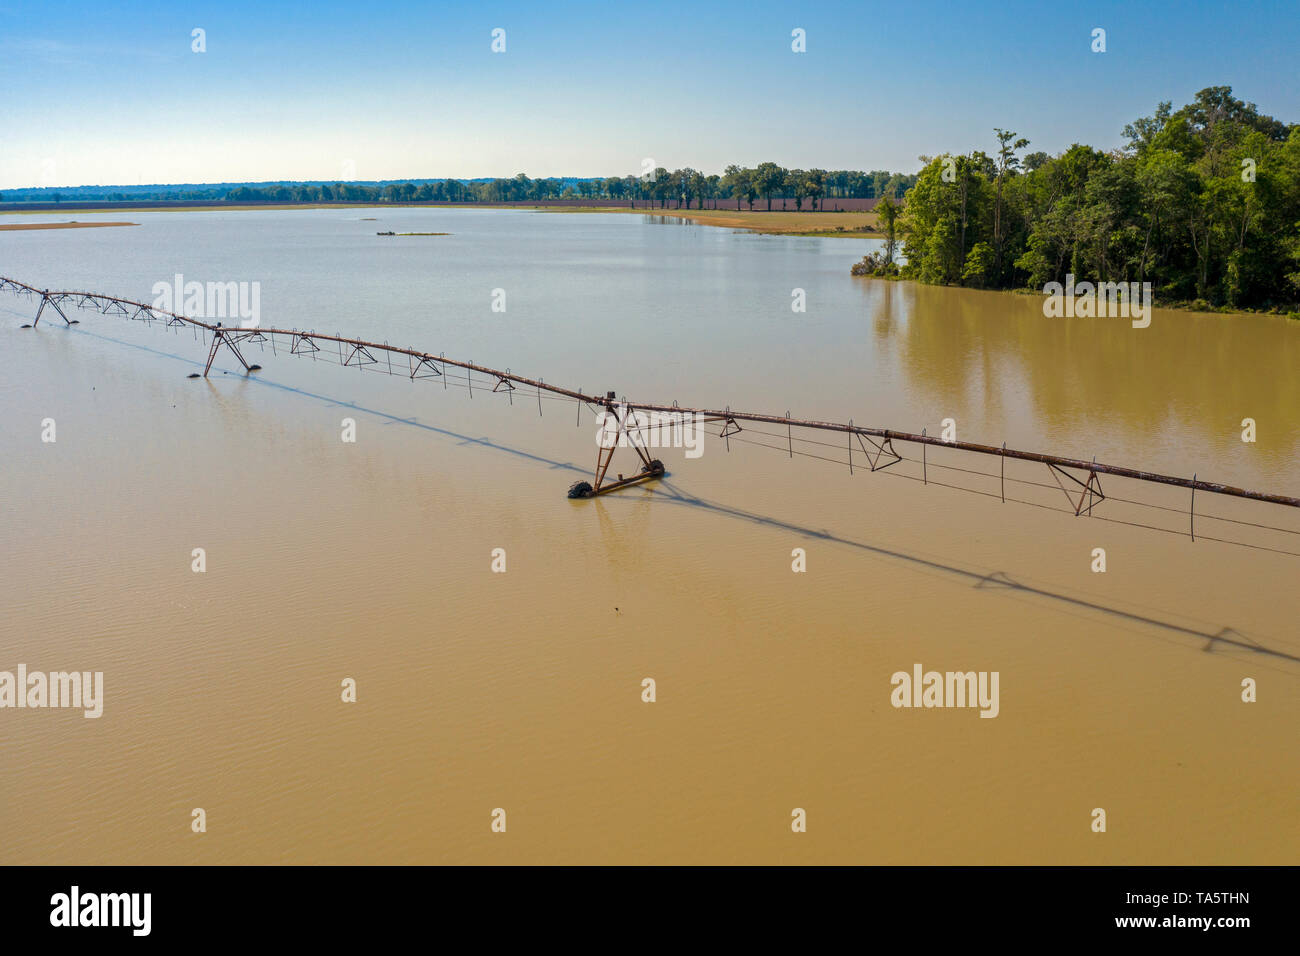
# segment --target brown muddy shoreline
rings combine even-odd
[[[126,226],[134,226],[139,224],[131,222],[84,222],[68,221],[70,222],[47,223],[0,224],[0,231],[21,231],[59,229],[94,228]]]

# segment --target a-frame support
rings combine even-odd
[[[614,392],[609,392],[604,404],[607,416],[612,416],[615,428],[609,428],[610,418],[606,419],[597,455],[594,485],[585,481],[575,482],[568,491],[568,498],[589,498],[662,476],[665,472],[662,462],[649,456],[644,437],[639,434],[640,425],[636,424],[636,412],[633,407],[614,403]],[[642,468],[637,474],[626,478],[620,473],[615,481],[606,480],[616,450],[624,439],[636,452],[642,463]],[[620,419],[620,407],[624,411]]]
[[[238,336],[234,335],[234,330],[227,329],[219,326],[214,330],[214,334],[203,376],[207,378],[221,344],[225,344],[238,360],[248,373],[257,370],[261,366],[251,365],[244,359],[237,346]]]
[[[1073,508],[1076,516],[1086,513],[1090,515],[1094,506],[1106,497],[1102,490],[1098,474],[1090,470],[1086,481],[1082,481],[1059,466],[1049,462],[1048,467],[1054,478]],[[1073,493],[1061,481],[1060,476],[1067,478],[1078,488],[1076,501]]]
[[[41,301],[36,315],[31,325],[32,328],[37,327],[44,309],[47,304],[51,305],[59,314],[64,320],[67,326],[77,323],[69,319],[63,311],[56,297],[50,296],[47,290],[41,293]]]

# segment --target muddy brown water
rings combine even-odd
[[[0,669],[103,671],[104,716],[54,709],[0,709],[3,863],[816,863],[1295,863],[1299,849],[1300,557],[1209,540],[1217,536],[1297,552],[1297,536],[1211,520],[1210,514],[1300,530],[1296,515],[1198,494],[1197,541],[1188,539],[1185,492],[1109,482],[1106,492],[1170,510],[1105,501],[1092,518],[1069,515],[1045,468],[1008,463],[1010,504],[1000,502],[996,465],[933,449],[925,485],[913,460],[880,473],[787,454],[779,429],[754,425],[729,445],[711,436],[698,460],[665,448],[666,479],[589,502],[563,496],[595,463],[594,421],[569,403],[451,388],[255,350],[263,370],[247,378],[224,356],[209,380],[186,379],[207,352],[191,335],[92,314],[26,331],[35,303],[0,294],[2,513]],[[385,209],[382,229],[451,231],[440,244],[384,244],[358,215],[327,211],[140,213],[140,228],[0,235],[0,272],[50,288],[67,284],[142,298],[171,277],[262,282],[262,323],[371,335],[595,391],[936,432],[951,417],[961,437],[1300,495],[1300,322],[1158,311],[1143,331],[1118,320],[1047,320],[1033,298],[850,279],[866,243],[749,235],[624,217]],[[891,707],[892,674],[924,670],[999,672],[999,710]],[[841,461],[840,435],[804,450]],[[1258,442],[1240,441],[1244,417],[1257,421]],[[1093,808],[1106,809],[1107,833],[1091,832]],[[344,678],[357,681],[357,703],[340,701]],[[808,312],[791,312],[792,289],[805,290]],[[793,809],[806,810],[807,833],[791,832]],[[206,811],[207,833],[191,832],[193,809]],[[1093,548],[1106,549],[1107,572],[1093,573]],[[507,311],[491,312],[493,289],[506,290]],[[191,571],[193,548],[206,550],[206,572]],[[1241,701],[1245,678],[1257,682],[1257,703]],[[506,573],[492,572],[494,548],[505,549]],[[356,442],[341,441],[344,418],[356,421]]]

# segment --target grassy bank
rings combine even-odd
[[[748,230],[760,233],[803,236],[878,237],[875,214],[870,212],[779,211],[720,209],[690,210],[664,209],[634,209],[618,207],[535,207],[549,213],[562,214],[576,213],[627,214],[670,217],[710,226]]]

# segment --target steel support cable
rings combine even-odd
[[[1002,500],[999,494],[934,480],[926,481],[918,476],[883,469],[877,471],[884,476],[916,481],[949,489]],[[1198,534],[1198,538],[1258,550],[1299,557],[1300,553],[1237,540]],[[1139,528],[1182,535],[1186,532],[1175,529],[1094,514],[1091,519]],[[1045,504],[1007,496],[1005,502],[1026,505],[1069,516],[1077,516],[1073,509]],[[848,467],[847,459],[835,459],[796,450],[793,455],[831,463],[841,467]],[[777,446],[733,436],[732,440],[738,443],[765,448],[788,454],[786,446]],[[1254,525],[1263,529],[1285,533],[1299,533],[1288,529],[1265,525]],[[1232,522],[1234,519],[1198,513],[1196,517]],[[1143,507],[1162,507],[1143,502],[1127,501],[1132,504]],[[1036,483],[1031,483],[1052,490],[1060,490],[1055,486]],[[997,475],[979,473],[986,477],[997,479]]]

